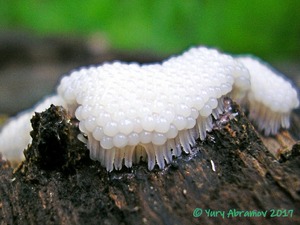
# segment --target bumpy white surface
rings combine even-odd
[[[206,136],[206,132],[212,130],[212,118],[217,118],[223,111],[223,96],[229,96],[241,103],[249,103],[250,116],[266,134],[276,133],[279,127],[289,127],[289,113],[299,104],[296,92],[289,83],[274,73],[266,66],[251,59],[241,58],[235,59],[216,50],[201,47],[193,48],[179,56],[173,57],[161,63],[148,65],[128,64],[117,62],[78,70],[63,78],[57,90],[58,96],[50,98],[41,104],[42,109],[48,108],[51,104],[62,105],[79,120],[79,128],[86,136],[91,158],[99,161],[109,171],[116,169],[121,169],[123,165],[130,167],[141,160],[148,161],[149,171],[157,164],[161,168],[165,168],[165,163],[170,163],[173,156],[180,156],[182,151],[189,153],[197,138],[204,140]],[[20,150],[23,150],[30,141],[29,132],[31,128],[29,120],[34,111],[41,110],[37,107],[13,120],[0,133],[0,149],[8,159],[14,159],[21,156]],[[15,133],[15,129],[25,131]],[[16,141],[16,137],[21,140]]]
[[[212,116],[217,117],[223,110],[222,97],[230,93],[234,87],[242,92],[246,92],[250,86],[248,71],[232,57],[207,48],[197,48],[189,51],[180,56],[174,57],[160,64],[156,64],[140,66],[136,64],[126,64],[118,62],[97,67],[93,67],[74,72],[70,76],[63,78],[58,88],[58,94],[64,98],[70,109],[76,109],[75,116],[80,121],[79,125],[80,129],[88,138],[88,146],[92,158],[100,161],[109,171],[122,168],[123,163],[130,168],[133,162],[138,161],[144,156],[143,149],[147,152],[148,167],[151,171],[156,163],[160,168],[164,168],[165,162],[170,163],[173,155],[178,157],[181,153],[181,145],[187,154],[191,151],[190,145],[194,145],[197,138],[205,139],[206,131],[210,131],[212,127]]]
[[[292,86],[290,82],[283,78],[284,77],[270,67],[265,63],[252,57],[239,57],[238,59],[249,71],[251,75],[251,88],[248,94],[249,116],[257,125],[259,129],[264,131],[265,135],[276,134],[280,127],[287,128],[290,126],[290,112],[299,106],[299,102],[296,90]]]
[[[46,98],[39,103],[32,109],[26,111],[19,114],[15,117],[9,120],[7,124],[2,128],[0,135],[0,152],[3,154],[4,158],[8,159],[12,161],[20,161],[24,159],[23,151],[27,145],[31,143],[31,139],[30,132],[32,129],[30,121],[35,112],[41,112],[48,108],[52,104],[65,106],[64,101],[58,96],[52,96]]]

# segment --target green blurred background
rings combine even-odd
[[[228,53],[236,54],[251,53],[272,64],[276,69],[293,78],[300,87],[300,0],[156,0],[4,0],[0,0],[0,113],[13,115],[22,110],[32,106],[44,96],[53,93],[61,76],[78,67],[93,64],[114,60],[146,62],[158,61],[173,54],[179,54],[191,46],[202,45],[218,48]]]
[[[40,36],[49,35],[68,35],[85,37],[99,32],[108,39],[109,43],[114,49],[147,51],[166,55],[180,52],[193,45],[206,45],[216,47],[230,53],[251,53],[268,60],[287,58],[297,58],[300,54],[300,0],[251,0],[247,1],[239,0],[162,0],[156,1],[150,0],[39,0],[0,0],[0,24],[1,30],[22,30],[32,32]]]

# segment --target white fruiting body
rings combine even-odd
[[[204,140],[206,136],[206,132],[211,130],[213,117],[217,118],[223,111],[223,96],[230,96],[239,103],[249,102],[251,118],[258,121],[258,127],[267,134],[276,132],[280,128],[279,119],[282,127],[288,127],[289,115],[292,109],[299,105],[297,95],[289,83],[274,75],[266,75],[274,79],[288,96],[292,96],[293,100],[288,101],[276,92],[266,91],[261,94],[259,88],[252,86],[255,84],[263,86],[257,73],[261,70],[241,58],[237,60],[216,50],[200,47],[191,49],[180,56],[173,57],[161,63],[147,65],[129,64],[119,62],[109,63],[94,67],[80,69],[63,78],[57,88],[58,98],[61,102],[53,102],[67,108],[71,114],[79,120],[79,128],[87,137],[87,145],[92,159],[97,160],[109,171],[116,169],[121,169],[123,165],[130,167],[141,160],[148,160],[148,167],[151,171],[156,164],[162,169],[166,163],[170,163],[173,156],[180,156],[182,151],[189,153],[197,138]],[[7,124],[0,135],[0,141],[9,137],[9,133],[14,125]],[[14,143],[2,141],[0,149],[5,154]],[[257,105],[272,116],[268,119],[266,114],[254,113]],[[29,121],[32,111],[19,120]],[[276,106],[271,105],[275,98]],[[25,143],[19,142],[18,148]],[[281,110],[278,104],[286,108]],[[29,139],[23,149],[30,141],[30,136]],[[25,131],[29,134],[28,127]],[[251,78],[247,69],[250,70]]]
[[[248,94],[249,116],[250,119],[255,122],[259,129],[260,130],[264,131],[265,135],[276,134],[280,127],[289,128],[290,124],[290,114],[293,109],[299,107],[299,102],[296,90],[292,86],[290,82],[285,79],[277,72],[266,64],[252,57],[239,57],[238,59],[249,71],[251,75],[251,88]]]
[[[150,171],[157,163],[160,168],[165,168],[165,161],[169,164],[172,160],[172,155],[177,156],[181,155],[181,146],[187,154],[191,151],[190,145],[194,145],[197,138],[204,140],[207,131],[212,129],[212,116],[217,117],[223,110],[222,97],[230,93],[234,86],[245,92],[249,89],[250,85],[248,72],[244,67],[231,57],[206,48],[198,48],[189,51],[181,56],[174,57],[160,64],[140,66],[136,64],[113,63],[74,72],[70,76],[63,78],[58,88],[58,93],[66,102],[69,108],[76,109],[75,116],[80,121],[79,128],[88,138],[88,146],[91,158],[100,161],[110,172],[114,168],[121,169],[124,161],[125,166],[131,167],[132,163],[147,155],[148,167]]]

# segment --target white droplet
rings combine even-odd
[[[161,133],[154,132],[152,136],[152,143],[156,145],[163,145],[166,141],[167,140],[166,135],[165,135]]]
[[[100,142],[101,147],[105,149],[110,149],[114,147],[113,143],[113,139],[112,137],[104,136]]]
[[[133,131],[134,127],[134,126],[133,122],[129,119],[122,119],[119,124],[119,131],[124,134],[127,135]]]
[[[153,116],[147,116],[143,118],[141,122],[143,129],[147,131],[153,131],[155,127],[155,122]]]
[[[180,115],[176,115],[172,123],[175,125],[178,130],[182,130],[185,129],[187,123],[186,122],[186,118]]]
[[[200,110],[200,115],[204,117],[208,117],[212,112],[212,111],[211,107],[207,104],[203,105],[205,106]]]
[[[113,143],[115,147],[122,148],[126,146],[128,142],[128,141],[127,137],[123,134],[118,134],[114,136],[113,139]]]
[[[94,129],[93,133],[93,137],[97,140],[100,141],[103,137],[104,135],[103,128],[98,126]]]
[[[152,138],[152,133],[145,131],[144,131],[139,134],[140,140],[141,143],[146,144],[151,142]]]
[[[104,129],[104,134],[108,136],[112,136],[111,137],[115,135],[119,132],[118,124],[116,122],[112,121],[110,122],[109,122],[105,125],[103,131]]]

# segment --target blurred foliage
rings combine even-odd
[[[14,29],[28,30],[41,35],[66,34],[85,36],[100,32],[106,36],[113,47],[126,50],[130,49],[151,51],[166,54],[182,51],[192,45],[206,45],[220,48],[225,51],[235,53],[252,53],[261,57],[270,58],[286,57],[291,58],[297,57],[300,52],[300,0],[251,0],[247,1],[239,0],[171,0],[55,0],[0,0],[0,27],[7,29]]]

